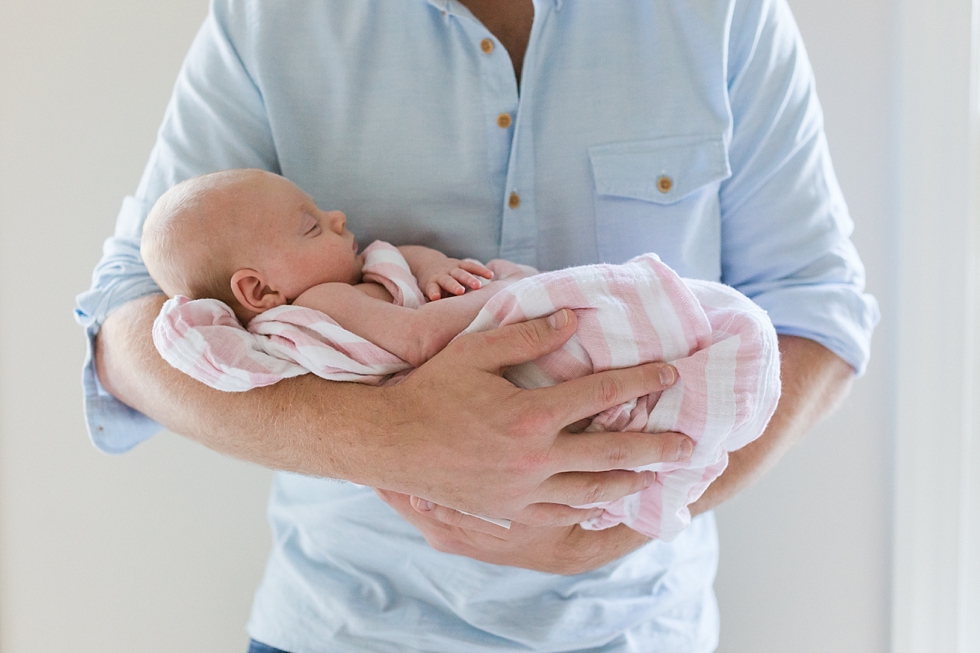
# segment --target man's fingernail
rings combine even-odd
[[[669,365],[664,365],[659,372],[659,378],[662,384],[668,387],[674,384],[676,380],[676,373],[673,367]]]
[[[563,309],[562,310],[548,317],[548,322],[551,327],[556,330],[562,330],[568,323],[567,310]]]
[[[430,501],[423,499],[419,499],[417,503],[417,508],[419,511],[428,512],[434,510],[434,504]]]
[[[655,483],[656,479],[656,473],[649,471],[645,471],[647,472],[643,472],[644,476],[643,481],[643,487],[647,488],[651,486]]]
[[[678,445],[676,453],[676,460],[684,460],[688,458],[693,454],[694,446],[692,441],[688,438],[682,439]]]

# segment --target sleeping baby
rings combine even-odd
[[[460,334],[487,330],[569,309],[577,313],[577,333],[560,349],[540,359],[505,369],[504,376],[517,386],[531,388],[552,385],[590,373],[659,361],[671,362],[678,371],[678,382],[664,392],[642,397],[594,415],[586,431],[685,432],[696,444],[688,460],[643,467],[656,472],[655,484],[637,493],[602,505],[602,514],[581,526],[598,530],[622,523],[650,537],[671,541],[691,522],[688,508],[727,467],[728,454],[760,436],[774,411],[780,394],[778,345],[775,332],[765,312],[740,293],[719,283],[681,278],[654,254],[641,255],[621,265],[589,265],[536,274],[531,268],[499,260],[488,263],[452,259],[430,248],[374,242],[360,253],[342,212],[320,210],[312,199],[284,177],[257,170],[231,170],[193,179],[171,188],[154,206],[144,226],[141,252],[151,276],[169,297],[154,325],[154,341],[162,356],[173,366],[218,390],[243,391],[309,372],[330,380],[382,384],[397,382]]]
[[[360,336],[416,367],[425,362],[470,324],[489,298],[505,286],[532,273],[531,269],[496,260],[493,265],[500,275],[497,281],[483,284],[495,275],[477,261],[453,259],[425,246],[403,246],[397,248],[429,302],[413,310],[397,304],[384,285],[362,279],[364,259],[341,211],[321,211],[312,199],[286,178],[261,170],[229,170],[191,179],[172,188],[159,199],[145,221],[140,251],[151,277],[169,297],[215,298],[230,306],[243,325],[270,309],[288,305],[311,308],[328,315],[344,329]]]

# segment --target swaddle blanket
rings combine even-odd
[[[648,536],[670,542],[691,522],[688,508],[725,469],[730,453],[760,436],[777,405],[780,389],[777,337],[766,313],[737,291],[717,283],[682,279],[653,254],[646,254],[621,265],[591,265],[538,274],[508,286],[491,298],[464,334],[549,315],[564,307],[577,312],[577,333],[559,350],[532,362],[509,368],[504,376],[520,387],[545,387],[591,373],[656,361],[672,362],[680,376],[672,388],[616,406],[593,417],[586,431],[682,431],[695,441],[694,454],[686,461],[645,466],[658,474],[653,486],[617,501],[602,503],[603,514],[581,526],[597,530],[623,523]],[[216,300],[175,297],[166,303],[154,325],[153,336],[159,352],[170,364],[216,389],[239,392],[310,372],[327,379],[377,384],[397,382],[409,372],[409,364],[344,328],[314,309],[284,306],[260,314],[243,329],[228,306]],[[365,250],[364,280],[383,283],[399,304],[417,307],[425,300],[398,249],[379,241]]]

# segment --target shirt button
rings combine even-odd
[[[493,52],[495,46],[492,40],[488,38],[484,38],[480,44],[481,49],[485,54],[489,54]]]
[[[669,176],[663,175],[658,178],[657,183],[657,187],[660,192],[665,194],[669,192],[674,184],[672,180]]]
[[[512,122],[511,116],[507,113],[501,113],[497,118],[497,124],[500,128],[505,129],[509,128],[511,126]]]
[[[520,197],[516,192],[512,192],[509,197],[508,205],[511,209],[515,209],[519,207],[520,203]]]

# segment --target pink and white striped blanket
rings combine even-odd
[[[737,291],[717,283],[682,279],[651,253],[619,265],[592,265],[539,274],[506,287],[492,298],[464,333],[481,331],[550,314],[564,307],[577,312],[577,334],[561,349],[538,360],[508,369],[504,376],[520,387],[544,387],[597,371],[627,367],[651,361],[670,361],[679,371],[679,381],[663,393],[647,395],[594,416],[587,431],[682,431],[697,443],[691,459],[678,463],[660,463],[643,468],[658,471],[656,484],[639,493],[603,505],[602,515],[581,525],[588,529],[602,529],[623,523],[648,536],[670,542],[691,522],[688,507],[727,466],[728,454],[758,437],[768,423],[780,395],[779,359],[776,335],[766,313]],[[170,364],[214,388],[239,392],[310,372],[327,379],[378,384],[397,382],[411,370],[407,363],[364,339],[345,330],[327,316],[309,308],[284,306],[262,313],[243,329],[228,306],[216,300],[175,297],[166,303],[154,325],[153,336],[158,350]],[[425,301],[405,261],[393,246],[376,242],[365,250],[364,280],[383,283],[400,304],[416,307]]]

